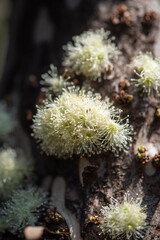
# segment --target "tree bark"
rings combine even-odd
[[[125,80],[129,82],[132,77],[132,73],[128,66],[132,58],[141,51],[152,51],[155,57],[160,57],[160,28],[159,24],[160,16],[160,2],[157,0],[150,0],[146,1],[140,0],[113,1],[83,0],[77,2],[64,0],[58,1],[48,0],[44,1],[40,0],[12,0],[12,13],[10,19],[9,42],[8,51],[4,69],[1,81],[0,92],[1,99],[15,92],[18,96],[18,103],[17,107],[20,121],[23,127],[23,133],[28,135],[29,140],[29,144],[32,149],[32,153],[35,160],[36,173],[38,177],[37,182],[40,186],[48,176],[50,180],[46,188],[51,192],[51,183],[59,176],[65,180],[65,206],[69,214],[75,216],[79,225],[81,238],[84,240],[91,240],[104,239],[103,235],[98,236],[100,231],[98,225],[90,222],[90,217],[98,215],[102,206],[107,205],[110,201],[110,197],[114,197],[119,201],[121,201],[125,192],[129,190],[130,192],[137,193],[143,199],[143,203],[147,206],[149,226],[145,233],[145,240],[160,239],[160,173],[158,169],[153,176],[146,175],[146,169],[138,161],[136,155],[137,147],[146,143],[153,143],[160,151],[160,119],[155,116],[156,109],[160,107],[160,99],[158,96],[147,99],[144,99],[133,91],[132,85],[127,92],[133,95],[133,101],[129,104],[118,101],[116,97],[119,93],[120,89],[120,82]],[[76,157],[66,160],[59,160],[54,157],[48,157],[41,153],[35,141],[30,137],[32,120],[32,116],[35,112],[35,105],[41,100],[42,94],[40,91],[41,74],[47,72],[51,63],[53,63],[61,69],[61,62],[63,53],[62,46],[71,40],[72,36],[79,34],[84,30],[101,28],[103,27],[111,32],[111,36],[115,36],[116,43],[122,54],[119,59],[114,65],[114,69],[108,79],[98,83],[93,83],[92,86],[95,92],[99,92],[103,97],[109,96],[116,106],[122,109],[124,116],[129,115],[130,121],[134,128],[133,141],[133,145],[130,149],[128,155],[121,153],[117,158],[110,152],[98,156],[94,156],[85,160],[80,168],[80,159]],[[66,236],[47,235],[41,239],[67,239]],[[127,8],[125,15],[121,8],[125,6]],[[10,235],[6,235],[6,240],[11,239]],[[85,165],[88,161],[89,166]],[[66,219],[66,225],[69,225]],[[80,240],[78,237],[74,240]]]

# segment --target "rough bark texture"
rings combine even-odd
[[[156,57],[160,56],[160,30],[159,26],[160,16],[160,2],[157,0],[150,0],[146,1],[140,0],[112,1],[114,0],[102,1],[91,0],[77,1],[62,1],[16,0],[12,2],[12,12],[10,24],[10,29],[8,53],[0,87],[1,97],[5,97],[15,91],[19,99],[16,107],[18,108],[19,118],[23,128],[22,134],[27,135],[29,147],[35,160],[37,178],[37,182],[40,186],[45,181],[45,188],[51,191],[51,183],[57,176],[61,176],[66,180],[65,193],[65,204],[70,213],[75,215],[79,223],[81,236],[83,240],[91,240],[104,239],[104,236],[99,236],[99,230],[98,225],[94,224],[89,221],[90,216],[98,215],[101,206],[109,203],[111,195],[120,201],[127,189],[134,193],[138,193],[143,199],[143,203],[147,206],[149,215],[148,217],[149,225],[144,238],[145,240],[160,239],[160,173],[158,169],[152,177],[147,175],[144,168],[138,161],[136,155],[137,147],[146,143],[153,143],[160,151],[160,119],[155,116],[155,111],[160,105],[160,100],[158,96],[148,99],[144,99],[130,87],[127,91],[134,96],[133,101],[129,104],[118,101],[116,97],[120,90],[119,82],[125,80],[130,80],[132,74],[127,65],[130,62],[131,58],[141,51],[152,51]],[[116,106],[123,109],[124,115],[129,114],[130,122],[134,126],[133,145],[129,151],[128,155],[121,153],[119,157],[114,157],[112,153],[108,153],[98,156],[94,156],[88,159],[91,166],[84,169],[83,176],[84,187],[81,186],[79,175],[79,158],[75,157],[67,160],[57,159],[53,157],[47,157],[41,153],[35,142],[30,136],[31,131],[30,126],[32,122],[32,114],[35,113],[35,104],[40,102],[41,98],[44,97],[40,93],[40,86],[41,74],[47,71],[50,63],[61,66],[62,47],[74,35],[81,33],[83,30],[100,28],[102,27],[110,31],[112,36],[116,36],[116,43],[122,54],[119,59],[114,65],[114,69],[107,80],[97,83],[92,84],[94,91],[101,93],[102,96],[109,96],[114,102]],[[63,235],[59,235],[48,233],[41,239],[71,239]],[[126,17],[124,16],[120,9],[123,2],[128,8]],[[50,230],[59,229],[59,225],[53,226],[54,223],[49,225]],[[14,239],[10,234],[5,234],[5,240]],[[67,225],[67,218],[62,225]],[[24,145],[23,142],[16,145]]]

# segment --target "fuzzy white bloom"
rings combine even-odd
[[[128,240],[133,239],[141,239],[143,236],[143,231],[145,230],[146,226],[146,221],[147,215],[145,211],[146,208],[141,206],[141,204],[142,200],[139,198],[135,199],[131,197],[129,192],[127,192],[124,197],[124,200],[120,204],[116,199],[112,198],[109,206],[102,207],[101,212],[101,222],[100,226],[102,235],[103,234],[107,234],[113,239],[124,239]]]
[[[106,76],[108,70],[113,68],[113,65],[111,61],[112,59],[117,57],[120,53],[120,52],[116,47],[114,43],[112,43],[112,39],[108,39],[109,32],[105,32],[104,29],[100,29],[95,31],[90,30],[82,33],[81,35],[73,37],[73,44],[69,42],[64,48],[65,52],[65,56],[63,64],[66,67],[70,67],[77,75],[82,74],[88,78],[90,80],[101,80],[101,76],[102,72]]]
[[[141,89],[142,89],[143,93],[149,95],[155,92],[159,93],[160,87],[160,59],[154,59],[151,52],[147,52],[145,53],[141,53],[132,60],[131,66],[135,68],[135,72],[137,76],[137,78],[135,79],[131,79],[135,85],[137,87]]]
[[[15,151],[14,149],[8,148],[6,149],[2,149],[0,152],[0,199],[3,200],[9,198],[13,190],[14,190],[20,186],[29,179],[30,176],[32,171],[32,167],[30,162],[26,159],[25,158],[24,154],[20,151]]]
[[[13,130],[15,126],[15,122],[12,118],[8,111],[7,110],[6,105],[4,103],[0,103],[0,139],[1,141],[5,140],[8,136]]]
[[[81,156],[85,155],[100,154],[101,152],[110,150],[117,154],[121,150],[128,150],[128,143],[131,142],[131,129],[127,119],[124,124],[120,116],[121,111],[114,108],[107,98],[102,101],[100,95],[98,94],[93,95],[92,92],[85,93],[85,91],[78,88],[71,88],[68,90],[64,90],[63,94],[53,101],[46,101],[43,107],[38,108],[38,112],[33,119],[33,135],[40,143],[42,150],[48,155],[55,155],[60,158],[65,158],[72,157],[73,153]]]
[[[46,198],[46,194],[41,191],[43,190],[37,189],[34,187],[30,187],[26,190],[18,190],[14,192],[10,200],[9,200],[4,204],[2,209],[1,210],[2,215],[5,220],[5,222],[7,225],[7,230],[14,234],[19,234],[17,235],[22,236],[23,231],[25,227],[30,226],[34,226],[39,218],[40,212],[43,208],[39,209],[46,203],[45,196]]]
[[[49,69],[48,73],[42,74],[42,80],[43,78],[42,84],[49,86],[49,90],[55,94],[57,96],[62,93],[64,87],[64,89],[65,89],[72,85],[73,84],[69,82],[64,79],[63,76],[59,75],[61,76],[58,75],[57,68],[53,65],[51,63],[50,67],[50,71]]]

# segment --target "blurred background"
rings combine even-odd
[[[11,4],[9,0],[1,0],[0,3],[0,77],[2,77],[2,75],[4,64],[6,57],[7,50],[8,44],[9,25],[9,21],[11,10]]]
[[[81,32],[84,28],[84,24],[92,12],[97,1],[95,0],[43,0],[1,0],[0,3],[0,80],[1,85],[0,90],[0,97],[7,93],[9,93],[13,87],[19,88],[23,89],[26,85],[24,87],[25,78],[30,75],[35,75],[38,77],[43,72],[47,71],[49,63],[54,63],[55,65],[59,65],[62,52],[62,47],[72,36]]]

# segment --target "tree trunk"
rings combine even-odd
[[[144,240],[160,239],[160,173],[158,168],[154,174],[139,162],[136,155],[138,146],[149,143],[160,149],[160,119],[155,116],[156,109],[160,107],[160,101],[159,97],[142,98],[138,93],[134,92],[132,86],[128,88],[128,93],[133,95],[132,103],[126,103],[118,100],[117,96],[120,92],[120,82],[129,81],[132,77],[132,73],[128,66],[132,58],[141,51],[152,51],[155,57],[160,57],[160,2],[156,0],[150,0],[146,1],[140,0],[113,1],[83,0],[76,1],[66,0],[57,1],[49,0],[11,0],[12,6],[9,31],[9,45],[0,87],[0,97],[6,99],[16,93],[18,101],[13,100],[13,106],[17,108],[19,119],[23,129],[19,134],[24,134],[34,159],[38,185],[43,185],[49,192],[57,190],[56,185],[64,189],[64,195],[57,192],[57,196],[65,197],[65,211],[61,213],[66,225],[70,228],[74,219],[73,230],[77,233],[77,237],[71,239],[80,240],[80,235],[82,240],[91,240],[104,239],[103,235],[99,235],[99,225],[90,221],[90,216],[97,216],[100,212],[101,207],[109,203],[112,196],[121,202],[126,191],[137,193],[143,200],[143,204],[147,206],[149,226],[146,230]],[[40,91],[41,74],[47,72],[51,63],[59,67],[61,72],[61,62],[63,54],[62,46],[72,39],[72,36],[80,34],[83,30],[103,28],[110,31],[111,36],[115,36],[116,43],[122,54],[114,65],[114,69],[108,80],[92,84],[93,91],[101,93],[102,97],[109,96],[116,106],[123,109],[124,116],[129,115],[130,121],[134,128],[133,145],[126,156],[123,152],[117,158],[110,152],[82,160],[77,157],[65,160],[48,157],[41,152],[31,135],[32,115],[36,112],[35,105],[41,101],[43,95]],[[54,235],[46,235],[41,239],[70,239],[70,237]],[[16,145],[19,145],[26,148],[24,141]],[[13,239],[10,235],[6,235],[5,240]],[[53,206],[57,207],[55,203],[53,199]],[[63,203],[57,205],[62,208]]]

